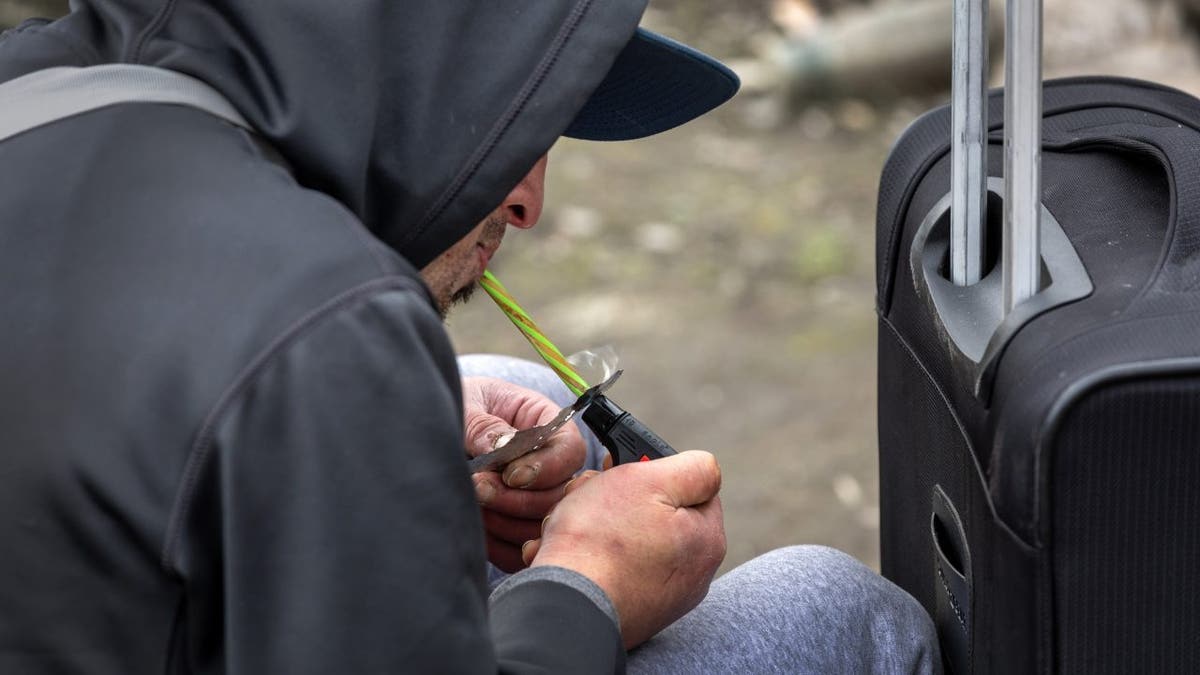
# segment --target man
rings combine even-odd
[[[683,122],[726,99],[734,86],[696,88],[696,73],[722,74],[710,61],[636,30],[642,0],[472,3],[421,1],[81,0],[64,20],[27,23],[0,40],[0,86],[48,68],[130,63],[170,69],[204,81],[229,100],[254,133],[193,107],[145,103],[113,105],[45,124],[0,141],[0,373],[0,538],[0,672],[356,673],[361,672],[614,672],[632,652],[630,668],[694,668],[728,643],[693,644],[664,626],[718,627],[722,607],[761,611],[755,635],[726,624],[720,636],[763,646],[733,650],[754,668],[760,651],[786,655],[782,643],[820,641],[807,655],[846,644],[848,635],[801,636],[796,629],[820,603],[799,596],[807,586],[777,575],[732,584],[758,593],[740,603],[699,604],[724,551],[716,462],[700,451],[565,482],[580,462],[580,442],[568,432],[540,455],[507,472],[487,510],[489,545],[462,457],[464,391],[439,315],[483,271],[507,224],[532,226],[540,209],[542,159],[559,134],[613,138],[646,135]],[[850,571],[858,608],[820,626],[889,644],[858,646],[874,666],[930,667],[928,619]],[[523,390],[471,380],[468,444],[488,439],[471,420],[529,425],[487,392],[518,391],[539,420],[551,403]],[[484,573],[485,551],[516,573],[488,598]],[[750,570],[794,570],[798,557],[781,555]],[[853,570],[826,560],[821,569]]]

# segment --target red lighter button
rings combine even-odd
[[[650,461],[650,458],[646,455],[642,455],[639,461],[640,462],[645,462]]]

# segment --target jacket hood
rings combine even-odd
[[[444,0],[354,0],[346,3],[323,0],[82,0],[72,3],[73,13],[58,23],[98,62],[127,62],[163,67],[196,76],[218,89],[291,164],[299,183],[338,198],[377,236],[419,268],[460,239],[494,209],[570,124],[634,33],[647,0],[507,0],[503,2],[448,2]]]

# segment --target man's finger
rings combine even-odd
[[[503,473],[503,478],[506,485],[513,488],[541,490],[562,484],[577,472],[585,463],[587,454],[586,445],[573,423],[557,431],[543,447],[510,463]]]
[[[520,551],[523,562],[526,566],[530,565],[540,549],[541,543],[541,538],[536,538],[525,542]]]
[[[496,473],[482,472],[473,476],[477,500],[482,506],[510,517],[518,518],[541,519],[560,501],[563,495],[561,483],[549,489],[543,490],[531,490],[513,489],[504,485]]]
[[[567,483],[563,489],[564,497],[580,487],[585,482],[589,479],[599,474],[600,473],[594,470],[590,470],[582,473]]]
[[[468,455],[473,458],[494,451],[500,442],[510,437],[517,431],[500,417],[480,413],[469,416],[465,424],[464,444]]]
[[[540,536],[541,532],[541,519],[530,519],[512,518],[484,508],[482,515],[485,528],[489,535],[501,541],[519,546],[528,540]]]
[[[522,557],[521,545],[505,542],[488,534],[484,537],[488,560],[494,565],[505,572],[512,573],[519,571],[527,566]]]

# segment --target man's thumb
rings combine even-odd
[[[715,457],[707,451],[692,450],[646,462],[642,462],[635,465],[638,469],[652,475],[654,480],[662,487],[675,506],[682,507],[695,506],[707,502],[718,494],[721,483],[721,470]]]

